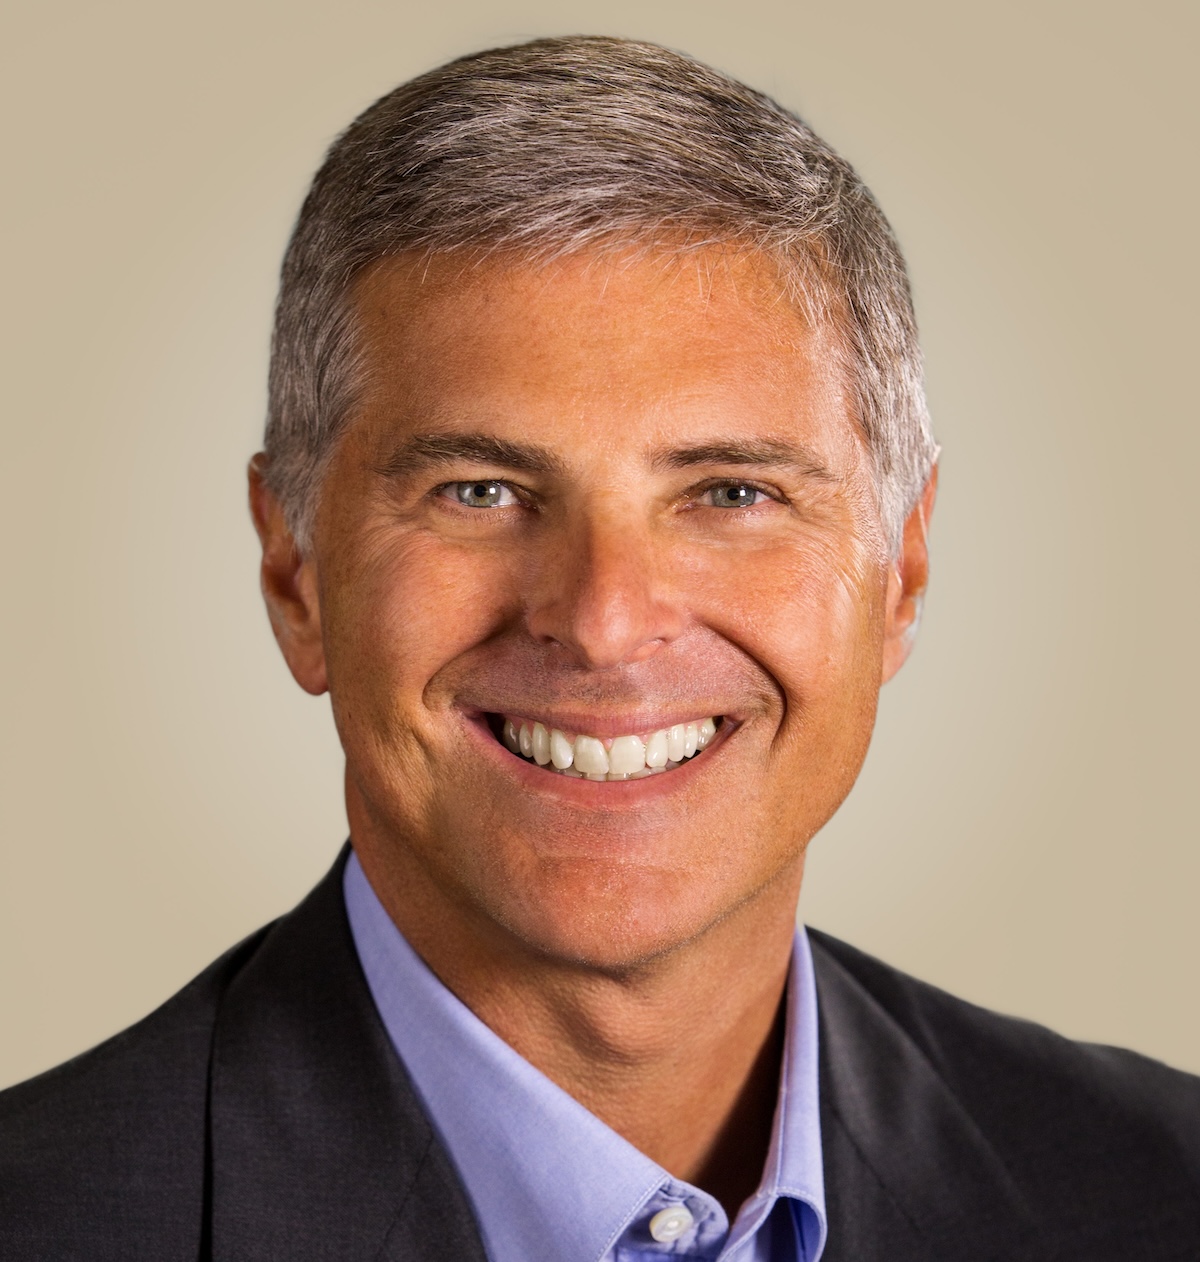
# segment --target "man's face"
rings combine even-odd
[[[357,290],[366,358],[366,393],[337,448],[324,487],[306,573],[318,598],[307,652],[288,652],[298,679],[315,692],[327,682],[346,755],[351,832],[373,878],[464,931],[508,935],[549,956],[620,968],[672,950],[774,889],[798,890],[805,845],[847,794],[867,749],[883,667],[889,565],[867,456],[830,332],[812,328],[784,299],[773,267],[752,255],[714,252],[703,256],[588,255],[541,267],[501,258],[477,266],[392,260],[368,273]],[[589,779],[545,765],[506,746],[504,723],[559,733],[583,769],[661,753],[665,731],[670,763],[621,781]],[[717,730],[706,749],[682,760],[672,727],[712,721]]]

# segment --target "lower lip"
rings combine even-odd
[[[484,713],[465,714],[467,729],[482,755],[504,773],[515,778],[520,785],[532,791],[546,793],[575,804],[612,809],[639,805],[655,798],[686,789],[706,762],[725,741],[733,725],[725,719],[707,748],[671,771],[638,779],[599,782],[550,772],[509,751],[495,738]]]

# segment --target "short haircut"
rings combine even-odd
[[[360,353],[351,303],[353,283],[370,264],[402,252],[512,252],[535,261],[626,243],[677,251],[715,244],[763,251],[782,263],[794,299],[837,326],[852,396],[873,463],[884,530],[893,551],[898,548],[904,519],[921,494],[936,458],[924,396],[921,358],[905,263],[887,220],[857,173],[801,120],[770,98],[686,56],[655,45],[604,37],[539,39],[458,59],[396,88],[363,112],[333,144],[306,197],[284,259],[272,349],[265,476],[301,549],[307,547],[325,468],[357,395]]]

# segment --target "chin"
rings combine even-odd
[[[596,871],[595,864],[582,871],[572,865],[524,888],[532,894],[517,901],[507,898],[489,910],[490,917],[539,956],[604,972],[621,973],[647,965],[680,949],[724,917],[726,900],[717,899],[697,875],[689,882],[680,882],[677,874],[625,868]]]

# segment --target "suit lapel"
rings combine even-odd
[[[211,1249],[213,1262],[273,1262],[293,1258],[347,1262],[485,1262],[468,1200],[383,1030],[362,977],[345,916],[340,886],[345,854],[330,874],[294,912],[277,922],[227,992],[218,1015],[210,1080]]]
[[[829,1233],[825,1262],[971,1262],[1037,1256],[1030,1210],[1006,1168],[921,1050],[878,1002],[812,935],[820,1025],[820,1097]]]

